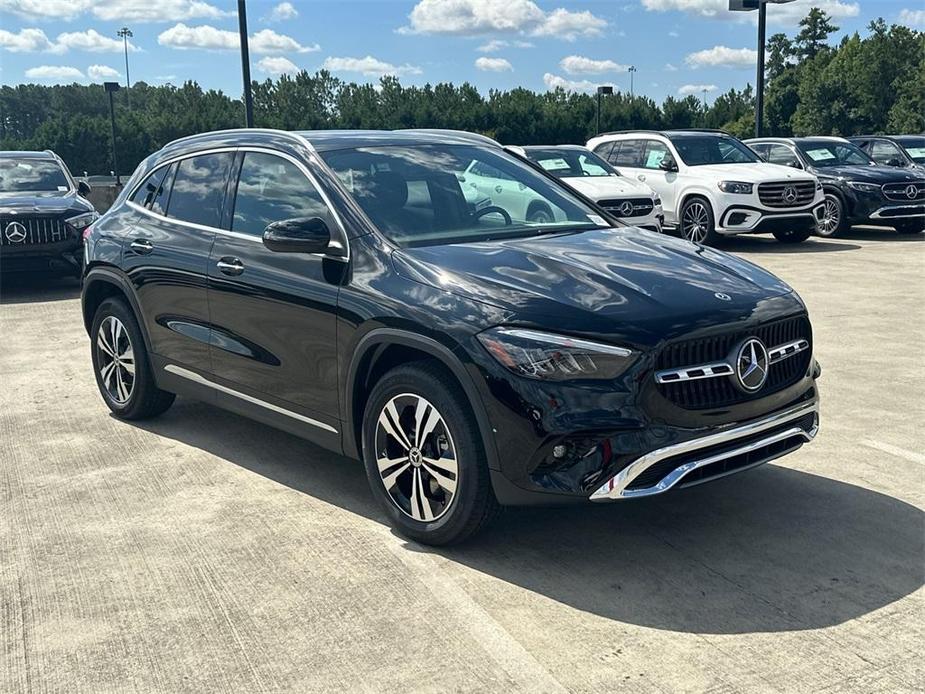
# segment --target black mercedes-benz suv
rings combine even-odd
[[[860,148],[879,164],[902,168],[925,170],[925,135],[896,135],[892,136],[880,135],[868,135],[847,138]]]
[[[825,191],[825,207],[817,226],[817,234],[826,237],[835,236],[855,224],[867,224],[892,226],[901,234],[921,233],[925,228],[925,175],[918,170],[879,165],[854,144],[842,138],[834,137],[803,137],[799,138],[758,138],[745,141],[764,161],[803,169],[817,176]]]
[[[92,204],[83,197],[90,189],[88,183],[75,181],[62,160],[51,151],[35,152],[3,151],[0,155],[0,270],[4,272],[52,270],[79,275],[82,269],[82,232],[99,216]]]
[[[174,142],[144,161],[112,208],[92,226],[86,240],[87,265],[81,302],[99,391],[111,411],[125,419],[147,418],[168,409],[177,393],[198,398],[284,429],[365,463],[372,490],[396,526],[407,535],[434,545],[460,541],[485,525],[502,505],[646,497],[743,470],[791,452],[815,436],[818,424],[817,366],[807,309],[792,288],[765,271],[729,254],[649,232],[625,228],[554,178],[482,136],[450,131],[355,131],[292,132],[243,130],[199,135]],[[524,204],[467,197],[459,178],[474,164],[499,172],[527,197],[539,198],[554,212],[552,220],[528,221],[514,211]]]

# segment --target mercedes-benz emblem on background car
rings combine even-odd
[[[915,184],[911,184],[906,187],[905,192],[909,199],[915,199],[918,194],[918,189]]]
[[[792,186],[787,186],[783,192],[783,198],[785,202],[792,203],[796,201],[798,197],[797,190]]]
[[[731,297],[727,294],[721,292],[717,292],[713,295],[718,299],[724,301],[731,301]]]
[[[630,216],[634,210],[634,206],[632,202],[628,201],[624,201],[619,207],[620,213],[624,216]]]
[[[7,223],[4,233],[7,240],[11,243],[20,243],[24,242],[27,236],[27,232],[24,225],[15,221]]]
[[[748,338],[737,351],[735,363],[735,373],[737,382],[743,390],[750,393],[758,391],[765,383],[768,375],[769,357],[767,350],[763,343],[758,338]]]

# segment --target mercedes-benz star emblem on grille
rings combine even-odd
[[[906,195],[910,199],[915,199],[918,194],[918,189],[915,184],[911,184],[906,187],[905,191]]]
[[[753,393],[761,389],[767,379],[769,363],[769,356],[765,346],[758,338],[749,338],[740,347],[736,354],[735,371],[737,384],[746,392]]]
[[[718,299],[724,301],[731,301],[731,297],[727,294],[721,292],[717,292],[713,295]]]
[[[18,222],[14,221],[8,223],[4,231],[4,234],[7,240],[11,243],[21,243],[25,241],[27,236],[27,231],[25,226]]]
[[[783,200],[788,203],[794,203],[798,198],[798,194],[796,188],[789,186],[784,189],[783,194]]]
[[[628,201],[623,201],[625,202],[621,203],[618,209],[623,216],[630,216],[634,210],[634,206],[632,202]]]

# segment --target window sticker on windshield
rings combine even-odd
[[[57,185],[57,190],[60,192],[64,192],[68,191],[68,187],[66,186]]]
[[[808,156],[815,161],[821,161],[835,159],[835,155],[827,148],[823,148],[821,149],[815,149],[807,151]]]
[[[655,150],[648,153],[646,164],[646,168],[657,168],[659,167],[667,152],[664,150]]]
[[[911,158],[925,158],[925,147],[910,147],[906,149]]]
[[[548,159],[539,161],[540,166],[546,170],[568,169],[569,167],[568,163],[562,158],[556,159]]]
[[[599,216],[595,215],[587,215],[587,218],[593,223],[600,226],[608,226],[605,220]]]

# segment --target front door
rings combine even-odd
[[[335,309],[345,261],[321,255],[273,252],[262,243],[262,235],[267,224],[288,219],[322,217],[335,235],[340,230],[313,183],[307,177],[303,166],[286,156],[262,151],[245,151],[238,154],[239,175],[235,192],[229,194],[231,210],[225,232],[217,234],[209,259],[209,301],[212,326],[211,351],[214,377],[233,397],[285,417],[300,425],[308,424],[307,436],[334,436],[339,426]]]
[[[666,144],[658,140],[651,139],[646,141],[642,157],[641,165],[637,179],[652,188],[661,199],[667,222],[674,224],[678,224],[677,195],[677,182],[679,174],[677,171],[665,171],[660,168],[661,163],[669,154],[677,163],[677,159],[670,151]]]

